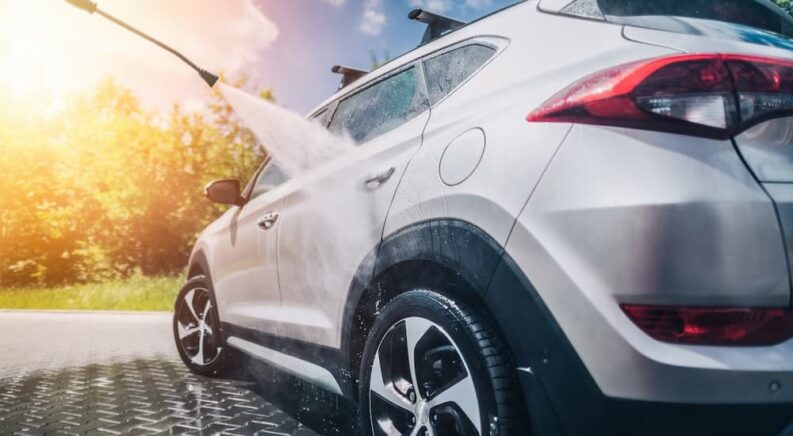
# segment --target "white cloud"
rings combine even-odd
[[[323,1],[334,7],[338,7],[343,6],[346,2],[346,0],[321,0]]]
[[[364,9],[360,26],[361,31],[366,34],[375,36],[380,34],[387,22],[387,18],[385,14],[382,0],[366,0],[364,4]]]
[[[490,6],[494,0],[409,0],[408,5],[412,8],[419,8],[440,14],[447,14],[453,16],[458,14],[461,15],[470,12],[475,12]],[[362,20],[360,26],[360,30],[364,33],[371,35],[379,35],[387,22],[387,18],[384,9],[384,0],[364,0]],[[323,0],[328,2],[341,1],[346,0]]]
[[[466,5],[471,8],[476,9],[481,9],[487,7],[491,5],[493,1],[491,0],[466,0]]]

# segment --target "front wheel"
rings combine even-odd
[[[435,292],[419,290],[400,295],[387,305],[378,317],[369,335],[363,356],[360,378],[360,419],[366,435],[484,435],[488,434],[509,435],[526,434],[520,398],[519,386],[510,355],[498,336],[485,320],[473,311]]]
[[[236,353],[225,345],[220,334],[220,325],[217,309],[213,304],[208,283],[202,275],[189,280],[178,294],[174,309],[173,326],[173,333],[179,355],[191,371],[200,375],[213,376],[221,374],[232,368]]]

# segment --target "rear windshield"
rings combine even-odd
[[[575,0],[560,12],[585,17],[602,19],[623,24],[635,24],[646,25],[653,22],[648,17],[658,17],[653,27],[664,28],[665,23],[662,17],[682,17],[711,20],[739,24],[780,34],[789,38],[793,37],[793,21],[781,8],[766,0]]]

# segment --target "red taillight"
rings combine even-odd
[[[793,113],[793,63],[788,61],[750,56],[708,54],[704,55],[679,55],[625,64],[593,74],[564,89],[527,116],[527,120],[533,122],[569,122],[627,127],[725,139],[761,121]]]
[[[740,108],[740,114],[744,124],[752,125],[771,118],[793,114],[793,62],[785,62],[762,58],[743,57],[743,58],[728,59],[727,63],[733,75]]]
[[[622,309],[635,324],[648,335],[660,341],[684,344],[707,345],[727,345],[750,346],[772,345],[793,338],[793,312],[785,309],[773,308],[716,308],[621,305]]]

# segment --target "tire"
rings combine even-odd
[[[367,435],[403,434],[422,435],[527,435],[529,426],[512,357],[496,332],[485,319],[469,308],[433,291],[415,290],[400,295],[386,305],[377,318],[368,336],[360,370],[359,414],[363,433]]]
[[[175,302],[173,320],[173,333],[178,353],[185,365],[194,373],[206,376],[219,376],[235,368],[238,358],[237,351],[227,347],[221,334],[218,313],[212,297],[210,284],[204,276],[197,276],[190,279],[181,289]]]

